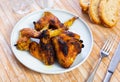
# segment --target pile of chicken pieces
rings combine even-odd
[[[19,37],[16,44],[14,45],[18,48],[16,49],[22,50],[29,51],[31,55],[43,62],[46,65],[53,65],[57,58],[57,60],[60,65],[65,68],[69,68],[73,63],[76,57],[81,51],[84,46],[82,40],[80,40],[80,36],[78,34],[68,31],[70,26],[72,26],[72,25],[77,18],[78,20],[78,17],[73,17],[67,21],[63,23],[61,23],[59,19],[54,15],[51,12],[47,11],[45,12],[44,12],[42,17],[36,22],[33,22],[34,26],[34,29],[30,28],[22,28],[24,29],[20,30]],[[34,38],[39,39],[39,43],[35,41],[32,41],[31,38]]]

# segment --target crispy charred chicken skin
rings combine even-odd
[[[60,34],[60,35],[53,38],[52,39],[53,44],[55,48],[56,56],[60,65],[65,68],[67,68],[71,66],[74,61],[76,57],[81,51],[81,50],[84,46],[82,43],[82,41],[78,39],[80,38],[79,35],[76,34],[68,31],[66,32]]]
[[[42,55],[42,60],[44,64],[48,65],[52,65],[54,62],[55,53],[52,43],[49,32],[50,31],[44,30],[41,34],[39,38],[40,38],[40,44],[39,42],[40,46],[40,50]]]

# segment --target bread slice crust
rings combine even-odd
[[[101,24],[101,21],[99,17],[99,13],[98,9],[100,1],[101,0],[90,0],[89,9],[88,13],[91,21],[96,24]]]
[[[89,8],[89,0],[79,0],[80,7],[83,9],[81,10],[87,13]]]
[[[103,25],[105,25],[107,27],[111,27],[115,26],[118,20],[118,12],[119,0],[101,0],[99,6],[99,15]]]

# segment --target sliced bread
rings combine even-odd
[[[89,9],[88,13],[91,20],[93,22],[97,24],[100,24],[101,22],[99,16],[98,8],[99,6],[100,0],[90,0]]]
[[[81,7],[84,12],[87,12],[89,7],[89,0],[80,0],[79,3]]]
[[[118,17],[118,12],[119,0],[101,0],[99,6],[99,15],[103,24],[108,27],[112,27],[115,26],[118,20],[118,19],[117,15]]]

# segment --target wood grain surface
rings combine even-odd
[[[94,78],[94,82],[102,82],[103,78],[104,79],[108,66],[113,55],[120,39],[120,19],[118,22],[116,26],[112,28],[107,28],[101,25],[97,25],[92,23],[89,18],[87,14],[82,13],[81,9],[79,5],[79,0],[54,0],[55,2],[53,9],[57,9],[66,10],[71,12],[82,18],[89,26],[92,32],[94,41],[92,52],[91,51],[90,55],[86,61],[81,65],[77,68],[69,72],[61,74],[50,75],[38,73],[31,70],[22,65],[15,57],[11,49],[10,44],[10,37],[12,30],[14,26],[20,19],[30,13],[19,15],[21,14],[16,14],[13,10],[11,4],[12,0],[0,0],[0,82],[85,82],[89,76],[91,72],[95,66],[100,56],[99,52],[105,41],[108,37],[109,35],[114,34],[117,36],[114,47],[111,52],[111,54],[107,57],[103,59],[98,69]],[[119,63],[110,81],[111,82],[120,82],[120,63]],[[31,12],[37,11],[41,9],[42,9],[35,0],[32,1],[31,6],[32,11]],[[119,13],[119,20],[120,18],[120,11]]]

